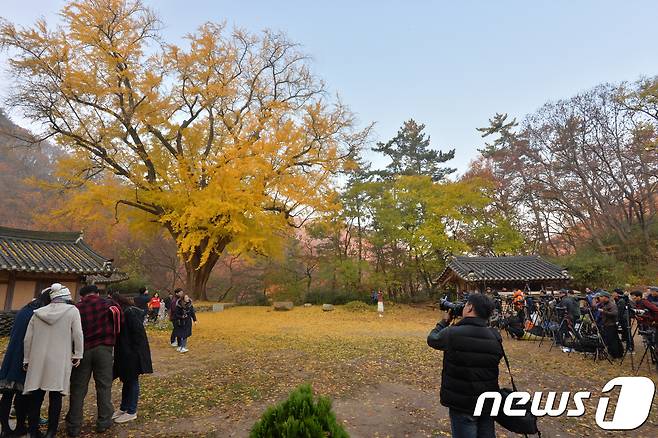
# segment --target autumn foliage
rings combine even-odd
[[[138,0],[69,1],[61,12],[62,25],[53,29],[41,20],[28,29],[5,23],[0,28],[0,43],[11,52],[10,64],[15,81],[10,103],[38,124],[66,150],[67,156],[59,160],[61,181],[87,187],[78,200],[82,205],[102,205],[118,211],[125,206],[138,211],[142,223],[163,226],[175,239],[187,266],[189,288],[203,296],[208,276],[222,251],[230,244],[235,251],[253,250],[267,252],[277,233],[316,212],[334,208],[333,176],[368,132],[354,132],[352,115],[342,104],[325,100],[323,84],[310,73],[304,54],[282,34],[270,32],[254,35],[239,30],[229,31],[223,25],[207,23],[186,37],[186,46],[165,43],[159,33],[160,24],[155,14]]]

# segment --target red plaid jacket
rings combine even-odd
[[[638,322],[642,324],[651,325],[658,325],[658,307],[653,303],[647,299],[641,299],[636,305],[636,309],[646,310],[648,311],[645,315],[637,317]]]
[[[114,346],[123,321],[123,315],[119,306],[112,301],[103,298],[95,294],[90,294],[81,298],[81,301],[75,305],[80,313],[84,338],[84,347],[85,351],[101,345]]]

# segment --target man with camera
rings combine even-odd
[[[484,294],[476,293],[469,295],[465,304],[451,303],[444,300],[441,304],[441,309],[449,309],[447,317],[438,323],[428,336],[427,342],[430,347],[444,351],[440,397],[441,404],[449,408],[452,434],[452,438],[487,438],[496,437],[493,417],[483,415],[479,417],[473,416],[478,397],[485,391],[498,391],[499,362],[503,355],[500,335],[494,330],[488,327],[488,320],[494,310],[494,302]],[[456,317],[462,317],[455,325],[449,325]]]
[[[573,290],[561,289],[559,292],[560,301],[555,308],[560,318],[560,327],[558,331],[556,340],[558,345],[563,345],[566,336],[570,333],[575,333],[575,324],[580,318],[580,309],[579,305],[575,299]]]
[[[616,304],[610,299],[612,298],[610,293],[606,291],[601,291],[596,294],[598,301],[597,307],[602,321],[602,329],[601,334],[610,356],[615,359],[621,358],[623,355],[623,348],[620,341],[617,328],[618,318],[618,309]]]
[[[654,286],[650,286],[646,288],[646,300],[647,300],[653,304],[658,305],[658,287]]]
[[[631,298],[635,306],[634,313],[639,325],[643,328],[655,327],[658,323],[658,306],[652,302],[647,298],[643,298],[641,291],[638,290],[631,292]]]
[[[615,288],[612,295],[618,309],[618,318],[622,336],[622,341],[625,343],[627,351],[634,351],[634,344],[630,328],[630,302],[628,296],[625,295],[623,289],[619,288]]]
[[[634,308],[631,309],[633,314],[637,321],[640,332],[653,332],[653,336],[651,336],[647,339],[653,340],[654,346],[658,341],[658,334],[655,329],[658,325],[658,306],[652,302],[647,298],[643,298],[641,291],[637,290],[632,292],[631,293],[631,299],[634,304]]]

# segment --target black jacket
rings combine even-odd
[[[144,311],[148,311],[148,304],[150,300],[150,296],[147,294],[140,294],[134,298],[134,300],[135,306]]]
[[[561,301],[559,305],[566,307],[566,312],[570,317],[572,322],[577,322],[580,318],[580,308],[574,297],[570,296],[565,296]]]
[[[131,380],[142,374],[148,374],[153,372],[151,356],[149,344],[143,321],[143,312],[134,306],[130,306],[124,310],[124,315],[125,321],[119,334],[115,348],[113,369],[115,378],[119,377],[122,381]]]
[[[627,326],[629,321],[629,307],[630,307],[628,298],[625,296],[621,296],[616,302],[618,310],[618,319],[620,324]]]
[[[485,319],[468,317],[459,321],[456,325],[447,327],[446,321],[441,321],[429,334],[427,340],[428,345],[432,348],[445,351],[443,356],[442,379],[440,393],[440,400],[442,405],[472,415],[478,398],[484,391],[498,391],[499,362],[503,355],[500,334],[488,327]]]
[[[188,338],[192,336],[192,321],[197,321],[195,310],[192,304],[185,306],[181,299],[174,309],[173,318],[173,322],[174,328],[173,332],[175,337]]]

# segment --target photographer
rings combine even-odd
[[[611,299],[611,294],[606,291],[602,291],[596,294],[596,298],[598,298],[598,311],[601,316],[602,326],[602,330],[601,335],[611,357],[616,359],[623,357],[623,352],[621,342],[619,338],[617,329],[618,315],[618,309],[616,304]]]
[[[632,310],[641,330],[654,330],[654,344],[658,339],[658,333],[656,333],[656,327],[658,324],[658,306],[646,298],[642,298],[642,292],[638,290],[631,292],[631,298],[636,308]]]
[[[658,324],[658,306],[646,298],[642,298],[642,291],[635,291],[631,292],[631,298],[635,305],[635,316],[638,322],[638,324],[644,328],[655,326]]]
[[[558,292],[561,299],[559,303],[556,307],[559,315],[561,315],[560,327],[558,334],[557,341],[558,345],[563,345],[565,336],[571,331],[574,331],[575,324],[580,318],[580,309],[579,305],[575,299],[573,290],[562,289]]]
[[[444,351],[440,397],[441,404],[449,408],[452,434],[453,438],[468,438],[472,437],[485,438],[495,437],[494,419],[489,416],[474,417],[473,414],[478,397],[485,391],[498,391],[499,362],[503,355],[500,335],[486,325],[495,305],[485,294],[470,294],[460,314],[458,305],[452,305],[453,309],[448,312],[447,318],[439,322],[428,336],[427,342],[430,347]],[[454,325],[449,326],[452,320],[459,315],[463,318]]]
[[[629,309],[630,305],[628,296],[626,296],[621,288],[615,288],[612,295],[617,305],[619,325],[622,333],[622,340],[626,345],[626,351],[634,351],[634,343],[631,335],[630,326],[630,311]]]
[[[646,294],[646,299],[653,304],[658,305],[658,287],[654,286],[650,286],[646,288],[647,296]]]

